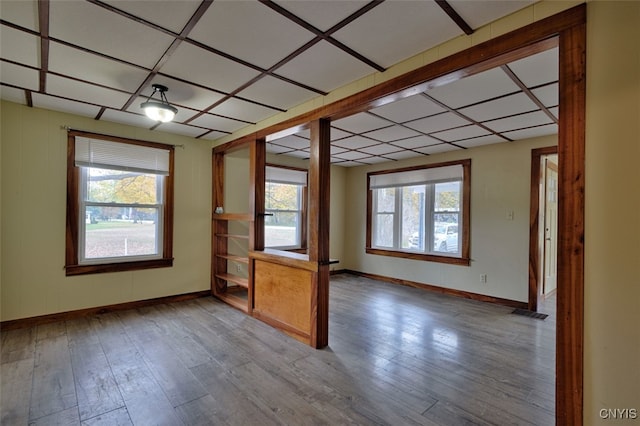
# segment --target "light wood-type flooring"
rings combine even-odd
[[[432,425],[554,425],[554,366],[555,312],[546,321],[512,314],[510,308],[456,298],[344,274],[331,277],[330,302],[330,347],[317,351],[214,299],[204,298],[2,332],[1,425],[274,425],[341,424]]]

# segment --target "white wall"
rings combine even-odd
[[[557,139],[554,135],[529,140],[498,144],[401,161],[349,169],[347,173],[347,198],[351,204],[346,215],[347,228],[350,232],[345,244],[345,252],[349,254],[345,260],[345,268],[363,272],[524,302],[528,301],[528,283],[531,149],[557,145]],[[471,267],[369,254],[365,254],[366,222],[366,173],[375,170],[386,170],[422,164],[429,164],[471,158]],[[487,283],[480,283],[480,274],[487,274]],[[514,212],[513,220],[507,219],[510,211]]]
[[[0,317],[2,321],[191,292],[210,289],[211,144],[207,141],[94,120],[90,118],[28,107],[3,101],[1,105],[1,166],[2,185],[1,248]],[[167,268],[66,277],[63,267],[65,262],[66,168],[67,134],[64,125],[80,130],[185,146],[175,150],[174,267]]]

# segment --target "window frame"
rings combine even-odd
[[[65,276],[88,274],[140,270],[173,266],[173,222],[174,200],[174,146],[171,145],[75,130],[69,130],[67,134],[67,188],[66,213]],[[150,259],[130,259],[124,258],[120,261],[109,258],[109,262],[94,260],[80,263],[81,256],[80,251],[84,243],[79,240],[82,236],[80,227],[86,219],[81,207],[80,195],[82,191],[81,167],[75,165],[75,137],[83,137],[114,142],[141,146],[169,151],[169,174],[165,176],[162,189],[163,193],[163,204],[161,208],[162,220],[161,226],[162,234],[161,255]]]
[[[445,263],[466,266],[470,266],[470,235],[471,159],[460,160],[417,166],[372,172],[367,173],[366,187],[367,191],[366,234],[366,245],[365,252],[369,254],[405,258],[409,259]],[[459,239],[461,247],[460,255],[453,256],[445,254],[426,253],[400,248],[382,248],[373,246],[374,218],[374,195],[371,186],[371,176],[407,172],[432,168],[445,167],[454,165],[461,165],[463,170],[461,211],[462,221],[458,226],[462,233]],[[395,198],[401,197],[403,186],[397,186]],[[394,217],[402,214],[397,205]],[[394,240],[399,237],[394,234]],[[393,218],[395,223],[398,218]],[[429,217],[429,225],[432,223]],[[397,247],[401,244],[393,244]]]
[[[276,250],[290,251],[295,252],[306,253],[307,249],[307,222],[308,200],[308,170],[303,168],[266,163],[267,167],[279,168],[283,169],[307,173],[307,184],[298,189],[299,193],[300,231],[299,229],[300,246],[265,246],[265,248]],[[274,211],[288,212],[297,213],[298,211],[266,209],[266,186],[269,182],[265,177],[265,214],[267,215]],[[265,230],[265,240],[266,238],[266,228]]]

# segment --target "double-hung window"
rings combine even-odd
[[[306,206],[307,170],[268,165],[266,169],[265,210],[265,247],[287,250],[306,248]]]
[[[369,173],[367,177],[368,182],[367,253],[469,265],[469,224],[470,160]]]
[[[66,274],[70,275],[172,266],[173,159],[173,146],[74,131],[70,131],[68,145],[69,155],[68,176]]]

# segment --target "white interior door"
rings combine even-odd
[[[544,234],[545,238],[544,247],[544,275],[542,294],[546,295],[552,292],[556,289],[557,275],[557,222],[558,202],[557,198],[558,178],[558,169],[556,164],[549,159],[545,159],[545,168],[545,223]]]

